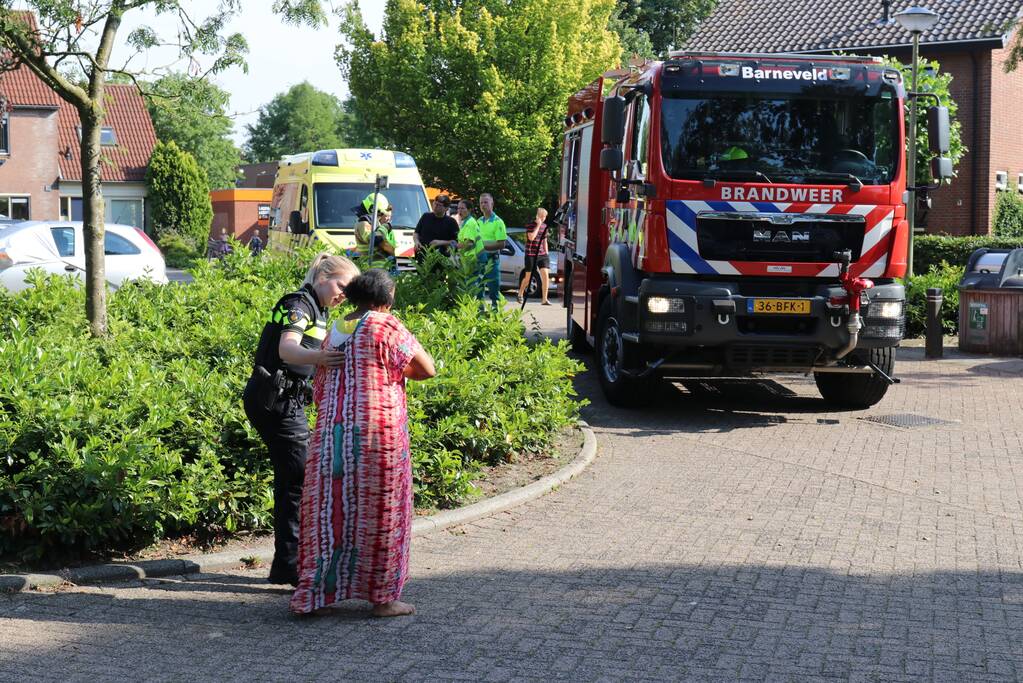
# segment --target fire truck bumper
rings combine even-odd
[[[636,342],[657,355],[676,355],[734,370],[808,370],[816,366],[834,364],[843,349],[848,349],[851,336],[848,326],[849,313],[844,289],[836,283],[800,283],[771,282],[741,283],[647,279],[640,286],[638,296],[626,298],[635,306]],[[861,349],[897,346],[905,331],[905,291],[901,283],[879,282],[861,298],[862,325],[854,348]]]

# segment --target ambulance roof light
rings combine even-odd
[[[311,165],[322,166],[338,166],[339,164],[338,155],[336,150],[322,150],[314,153],[311,161]]]
[[[403,152],[394,152],[395,168],[416,168],[416,164],[412,156]]]

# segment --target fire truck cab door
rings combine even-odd
[[[588,199],[590,183],[589,173],[591,156],[590,152],[593,142],[593,125],[589,125],[569,133],[566,139],[563,173],[563,191],[565,199],[563,217],[565,228],[565,240],[566,256],[576,262],[581,262],[585,260],[588,237]]]

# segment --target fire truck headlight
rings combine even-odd
[[[677,298],[673,298],[655,296],[647,298],[647,308],[650,313],[658,314],[673,313],[681,313],[685,312],[684,300]]]
[[[903,306],[903,301],[875,301],[869,308],[869,316],[872,318],[897,319],[902,318]]]

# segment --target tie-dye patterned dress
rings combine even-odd
[[[393,315],[370,311],[342,346],[344,361],[340,368],[319,369],[314,381],[314,396],[318,412],[306,464],[302,503],[299,554],[299,584],[289,604],[294,613],[307,613],[344,599],[363,599],[379,605],[399,598],[407,577],[412,515],[412,479],[403,370],[421,347],[413,335]]]

